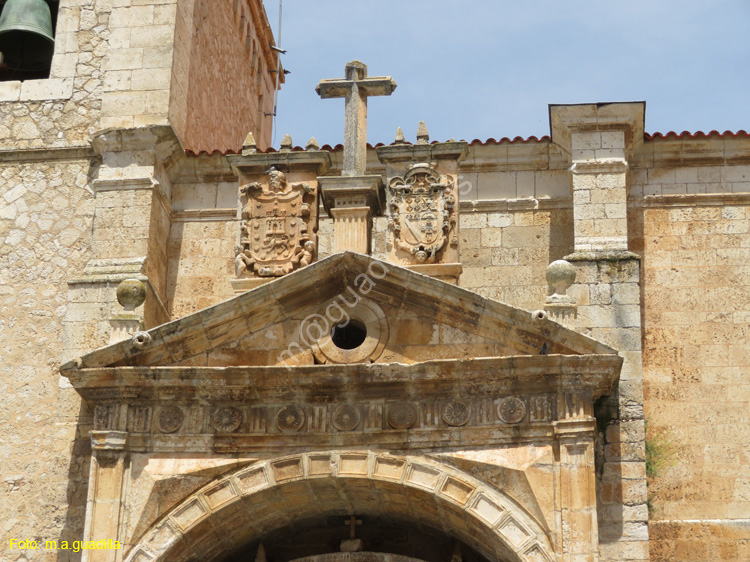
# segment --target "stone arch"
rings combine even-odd
[[[346,451],[310,452],[260,461],[210,483],[175,507],[146,531],[125,558],[125,562],[161,562],[194,559],[217,560],[255,538],[285,525],[295,518],[303,519],[328,510],[332,514],[341,512],[395,517],[420,523],[442,531],[471,546],[492,562],[553,562],[557,560],[544,529],[511,499],[495,488],[445,463],[420,456],[401,456],[364,450]]]

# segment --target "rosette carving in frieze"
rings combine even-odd
[[[299,431],[305,423],[305,414],[301,407],[290,405],[282,408],[277,412],[276,423],[279,430],[286,432],[292,432]]]
[[[221,406],[213,409],[210,416],[210,424],[218,433],[230,433],[236,431],[240,426],[242,422],[242,414],[239,409],[231,406]]]

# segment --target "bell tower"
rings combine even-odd
[[[87,426],[94,415],[59,376],[59,363],[134,331],[167,322],[174,313],[175,265],[185,231],[206,242],[207,233],[219,233],[220,211],[207,218],[192,210],[210,189],[219,205],[236,195],[236,180],[222,153],[240,150],[250,130],[262,151],[270,145],[278,55],[261,0],[0,0],[0,284],[3,381],[23,378],[25,398],[0,413],[0,424],[10,430],[0,437],[2,471],[14,470],[13,493],[3,503],[9,523],[0,537],[0,559],[16,559],[7,539],[28,538],[72,542],[83,537],[86,498],[71,490],[87,489],[90,440]],[[231,269],[233,244],[229,241],[225,252],[205,267],[216,271],[224,261]]]

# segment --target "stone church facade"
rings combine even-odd
[[[750,137],[747,133],[645,134],[645,103],[550,105],[550,135],[542,138],[433,142],[423,123],[411,142],[399,131],[392,144],[366,145],[366,97],[399,94],[391,77],[372,77],[362,62],[347,63],[344,78],[319,82],[321,98],[345,97],[345,146],[296,145],[286,136],[278,150],[269,146],[278,61],[262,4],[254,0],[61,0],[56,8],[55,52],[48,79],[0,82],[0,300],[2,533],[3,560],[169,561],[175,560],[338,561],[732,561],[750,558],[750,367],[748,261],[750,254]],[[247,108],[231,115],[223,107]]]

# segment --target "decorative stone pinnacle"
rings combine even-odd
[[[397,130],[395,137],[394,143],[397,144],[407,144],[401,127],[398,127]]]
[[[291,136],[292,135],[286,134],[283,138],[281,142],[280,149],[280,151],[284,152],[288,152],[292,150],[293,148],[293,144]]]
[[[132,312],[136,308],[144,303],[146,298],[146,287],[139,279],[126,279],[119,284],[117,288],[116,295],[118,302],[122,305],[126,312]]]
[[[243,143],[242,150],[243,155],[255,154],[257,151],[257,145],[252,132],[249,132],[246,138]]]
[[[311,137],[309,141],[307,143],[305,149],[308,150],[319,150],[320,146],[318,142],[315,137]]]
[[[567,295],[567,291],[575,281],[576,275],[576,269],[572,264],[564,260],[557,260],[548,265],[546,275],[546,279],[553,292],[545,301],[549,304],[574,304],[575,300],[571,296]]]
[[[429,134],[426,125],[424,121],[420,121],[417,132],[417,144],[429,144]]]

